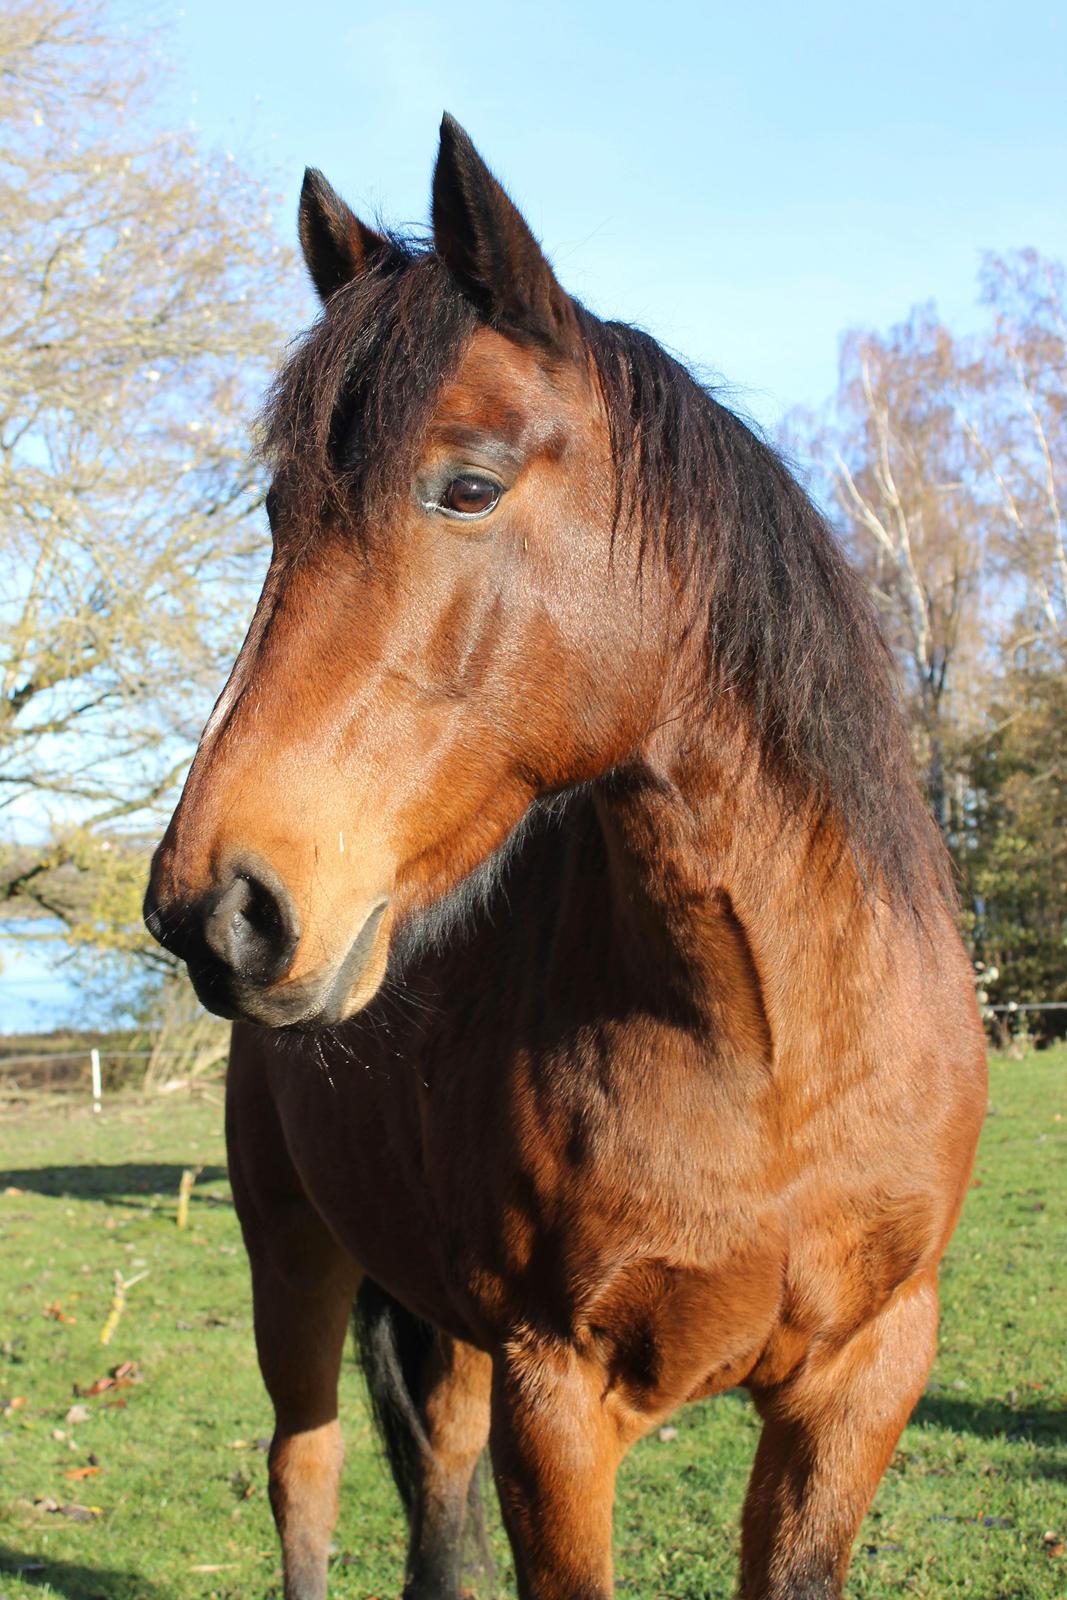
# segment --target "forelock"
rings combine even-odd
[[[439,392],[454,369],[478,319],[440,260],[431,250],[394,237],[381,263],[331,296],[318,320],[296,342],[270,391],[259,420],[259,451],[285,501],[288,516],[311,530],[338,516],[369,533],[368,507],[383,511],[406,489]]]

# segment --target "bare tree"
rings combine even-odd
[[[31,897],[102,932],[122,914],[71,886],[96,872],[110,879],[110,899],[129,876],[121,840],[150,814],[180,771],[247,604],[251,566],[262,562],[258,483],[247,461],[247,418],[278,350],[294,276],[274,236],[266,193],[227,156],[206,155],[189,134],[153,130],[152,93],[160,74],[160,52],[151,38],[125,37],[99,5],[54,0],[10,0],[0,17],[0,343],[0,837],[0,901]]]
[[[992,312],[992,327],[973,370],[973,403],[964,424],[990,482],[990,505],[999,520],[998,545],[1004,578],[1018,603],[1014,643],[1025,648],[1029,642],[1067,641],[1067,283],[1063,266],[1029,250],[1005,257],[988,256],[982,272],[983,299]]]
[[[794,418],[793,443],[816,460],[823,494],[870,583],[909,694],[916,749],[926,769],[930,798],[959,864],[965,925],[977,954],[999,971],[993,990],[998,998],[1047,1000],[1067,994],[1063,846],[1067,780],[1067,291],[1063,266],[1026,251],[985,260],[980,282],[988,323],[969,341],[956,341],[929,310],[887,334],[851,333],[844,339],[839,390],[823,422]]]
[[[970,719],[966,703],[985,644],[980,603],[987,564],[988,519],[973,446],[961,424],[970,362],[931,311],[921,311],[886,336],[854,331],[843,339],[840,386],[832,419],[808,441],[826,476],[841,531],[865,574],[904,675],[918,752],[925,767],[932,806],[947,826],[947,768],[953,731]],[[972,669],[965,682],[953,682],[953,670],[962,656]]]

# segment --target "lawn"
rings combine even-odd
[[[233,1600],[280,1595],[279,1567],[265,1490],[265,1446],[272,1420],[254,1361],[246,1265],[228,1192],[218,1102],[171,1097],[147,1101],[112,1099],[101,1116],[58,1099],[0,1116],[0,1600],[62,1595],[73,1600]],[[973,1596],[983,1600],[1037,1600],[1067,1594],[1067,1400],[1064,1390],[1064,1272],[1067,1265],[1067,1048],[993,1065],[991,1103],[973,1191],[945,1264],[942,1350],[928,1390],[898,1449],[860,1536],[850,1582],[851,1596]],[[733,1393],[679,1414],[675,1436],[652,1436],[634,1449],[620,1476],[616,1524],[618,1588],[647,1600],[725,1600],[732,1594],[740,1505],[757,1429],[746,1397]],[[347,1364],[342,1399],[349,1458],[331,1582],[332,1600],[370,1600],[399,1594],[404,1542],[401,1519],[371,1436],[357,1373]],[[115,1293],[116,1273],[130,1285],[109,1345],[99,1342]],[[199,1167],[185,1230],[176,1226],[182,1171]],[[501,1559],[501,1592],[513,1593]]]

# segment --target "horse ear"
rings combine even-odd
[[[489,323],[529,335],[548,346],[561,347],[569,343],[577,324],[572,300],[560,286],[527,223],[487,167],[463,128],[446,112],[440,127],[440,147],[433,180],[432,217],[435,247],[457,282]]]
[[[387,240],[360,221],[317,169],[308,168],[305,172],[299,206],[299,235],[305,261],[317,292],[324,303],[338,289],[361,275],[385,255],[389,247]]]

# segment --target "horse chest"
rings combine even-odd
[[[434,1108],[431,1090],[424,1109],[425,1178],[442,1232],[439,1243],[472,1321],[490,1337],[516,1324],[556,1326],[579,1336],[584,1328],[632,1352],[661,1347],[660,1322],[679,1328],[713,1321],[747,1348],[764,1328],[776,1290],[753,1297],[745,1285],[754,1253],[775,1262],[766,1281],[779,1283],[780,1233],[755,1185],[761,1160],[754,1123],[688,1071],[686,1064],[662,1051],[649,1070],[621,1088],[602,1052],[598,1073],[577,1053],[549,1062],[518,1058],[493,1094],[478,1102],[459,1085]],[[457,1147],[469,1153],[461,1167],[454,1158]],[[731,1342],[723,1363],[737,1355]],[[700,1348],[709,1349],[707,1325]]]

